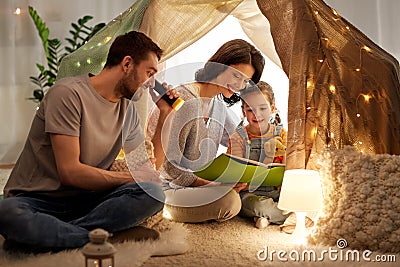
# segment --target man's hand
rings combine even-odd
[[[152,87],[149,91],[150,94],[154,103],[156,103],[157,106],[160,110],[160,112],[171,112],[173,109],[165,100],[160,97],[162,96],[156,96],[155,92],[154,91]],[[168,84],[164,82],[162,85],[166,90],[165,96],[166,95],[171,99],[177,98],[181,95],[174,89],[173,89],[172,85],[168,85]]]

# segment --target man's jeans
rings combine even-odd
[[[64,198],[46,197],[32,193],[25,193],[0,201],[0,233],[7,239],[11,239],[24,244],[57,249],[82,247],[89,241],[88,234],[92,229],[102,228],[112,233],[133,227],[163,209],[165,197],[161,187],[153,183],[140,183],[136,184],[126,184],[106,192],[89,192],[83,196]]]

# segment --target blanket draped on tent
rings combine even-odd
[[[321,0],[257,0],[260,9],[269,21],[276,49],[282,62],[282,66],[289,79],[287,168],[314,168],[319,154],[325,146],[339,148],[349,144],[359,151],[369,154],[400,154],[400,101],[399,64],[397,60],[378,46]]]

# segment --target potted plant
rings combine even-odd
[[[43,98],[48,89],[55,83],[59,67],[62,60],[65,56],[73,52],[89,40],[89,39],[106,25],[105,23],[100,23],[93,26],[88,26],[87,23],[94,18],[88,15],[86,15],[78,19],[76,23],[71,23],[70,37],[64,38],[69,44],[64,46],[61,40],[56,38],[50,38],[50,31],[45,22],[41,18],[37,12],[33,7],[29,6],[29,13],[35,25],[42,43],[46,58],[47,64],[43,64],[37,63],[36,65],[39,71],[38,76],[30,76],[30,80],[35,86],[32,97],[28,98],[39,104]]]

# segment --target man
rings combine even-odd
[[[15,244],[33,251],[58,251],[64,249],[81,247],[89,241],[88,232],[96,228],[102,228],[112,233],[120,233],[128,229],[138,229],[137,225],[163,208],[164,196],[159,184],[151,182],[139,182],[154,174],[138,171],[132,172],[116,172],[108,170],[122,148],[128,152],[144,145],[144,139],[137,114],[130,102],[131,98],[140,95],[139,88],[157,72],[157,67],[162,51],[152,40],[142,33],[133,31],[116,38],[110,48],[104,69],[96,76],[86,75],[61,79],[48,92],[35,116],[24,148],[7,183],[4,191],[6,199],[0,202],[0,233],[6,238],[3,249],[11,249]],[[156,102],[163,114],[168,114],[172,109],[163,99]],[[153,229],[146,229],[140,232],[143,238],[157,236]],[[172,98],[177,96],[174,90],[166,93]],[[130,119],[128,123],[124,123],[125,117]]]

